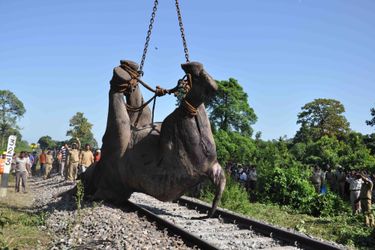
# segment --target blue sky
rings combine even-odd
[[[365,125],[365,120],[370,119],[370,108],[375,106],[375,0],[282,0],[194,1],[180,0],[191,60],[203,62],[207,71],[216,79],[223,80],[233,77],[237,79],[249,96],[249,102],[258,116],[258,121],[254,126],[255,131],[262,131],[262,139],[271,139],[286,135],[292,138],[298,128],[297,115],[304,104],[318,98],[333,98],[342,102],[347,110],[345,114],[353,130],[365,133],[373,133],[374,129]],[[107,96],[112,70],[122,59],[140,60],[153,1],[99,0],[82,1],[24,0],[0,0],[0,89],[9,89],[22,100],[27,110],[20,122],[24,139],[35,143],[42,135],[49,135],[58,140],[63,140],[69,127],[69,119],[79,110],[94,124],[93,131],[99,143],[104,132],[108,105]],[[159,7],[144,71],[144,80],[154,86],[172,87],[183,74],[179,65],[185,61],[175,12],[174,1],[159,0]],[[175,99],[171,97],[158,98],[155,119],[160,121],[175,108]],[[151,94],[144,92],[146,99]]]

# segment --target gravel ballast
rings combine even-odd
[[[40,178],[34,177],[30,179],[30,190],[35,196],[33,204],[33,209],[46,212],[46,223],[43,227],[53,240],[48,249],[153,249],[192,249],[177,236],[169,235],[167,231],[146,220],[145,218],[140,218],[136,212],[130,211],[125,208],[118,208],[108,205],[100,203],[83,203],[82,208],[77,210],[77,203],[74,197],[68,194],[62,195],[67,191],[75,187],[75,185],[67,183],[60,176],[54,176],[46,180]]]

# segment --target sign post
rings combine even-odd
[[[9,176],[10,171],[13,157],[14,152],[16,144],[17,137],[15,135],[11,135],[8,139],[8,143],[7,147],[5,164],[4,167],[4,171],[2,175],[1,176],[0,197],[5,197],[7,192]]]

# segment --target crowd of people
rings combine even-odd
[[[232,162],[229,162],[226,167],[227,172],[234,180],[239,182],[248,192],[251,200],[255,200],[255,193],[257,186],[257,173],[256,166],[254,165],[248,165],[236,164]]]
[[[49,178],[52,172],[57,173],[69,183],[75,183],[78,174],[85,172],[88,167],[100,160],[101,153],[99,149],[92,150],[90,145],[86,144],[84,148],[81,149],[80,143],[73,142],[70,146],[66,142],[61,148],[49,149],[43,149],[39,154],[37,151],[31,152],[27,152],[23,151],[18,154],[14,154],[12,162],[11,171],[15,176],[15,191],[20,193],[20,188],[22,185],[22,192],[27,194],[27,180],[28,176],[39,176],[45,179]],[[5,160],[6,152],[2,152],[2,158]]]
[[[328,187],[333,192],[337,193],[344,199],[350,200],[353,215],[359,214],[361,211],[365,216],[365,221],[366,225],[375,227],[375,220],[371,210],[372,202],[373,202],[372,198],[375,194],[375,191],[372,184],[375,182],[375,174],[371,174],[366,171],[345,171],[342,166],[337,166],[336,170],[333,172],[329,166],[326,171],[321,170],[318,166],[315,166],[311,177],[311,181],[315,188],[315,192],[323,194],[326,193]]]
[[[337,166],[334,172],[328,165],[327,170],[323,170],[317,166],[312,169],[312,173],[310,180],[317,193],[323,195],[329,190],[336,193],[345,200],[350,200],[353,215],[359,214],[361,211],[364,215],[366,225],[375,227],[375,220],[371,211],[372,203],[375,201],[371,199],[375,194],[375,190],[372,185],[375,181],[375,174],[371,174],[365,171],[347,171],[341,166]],[[257,176],[256,167],[253,165],[245,165],[229,162],[226,166],[226,171],[233,179],[241,184],[249,194],[250,200],[254,200],[255,194],[257,190]]]

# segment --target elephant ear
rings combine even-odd
[[[193,76],[199,76],[200,73],[203,69],[203,65],[201,63],[197,62],[190,62],[181,65],[182,69],[184,70],[186,74],[191,74]]]

